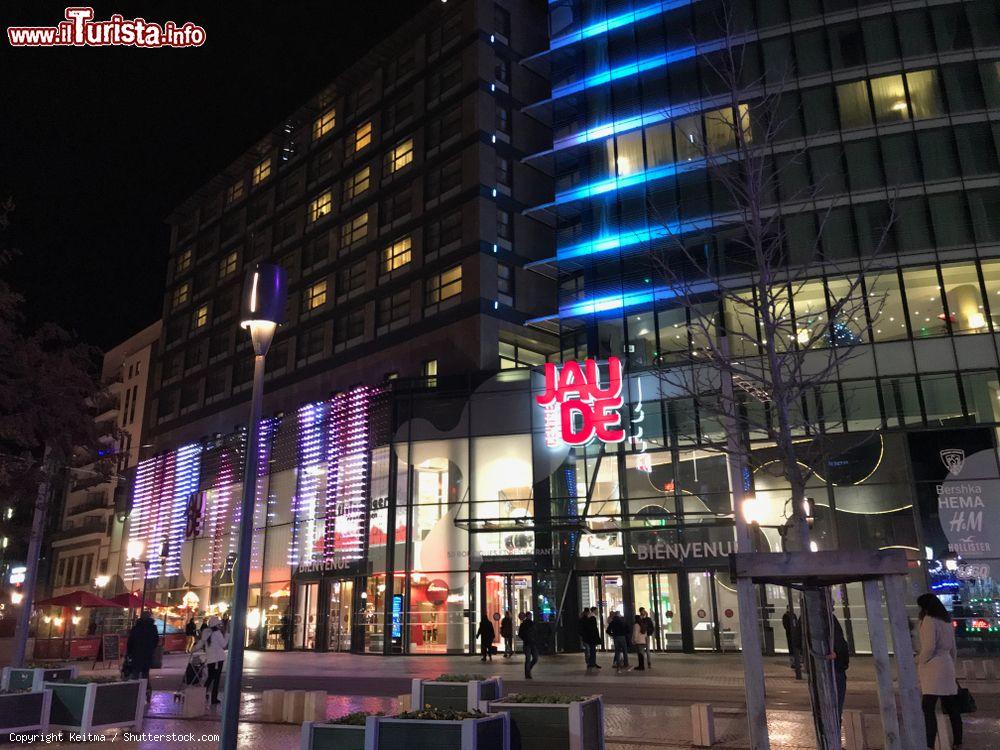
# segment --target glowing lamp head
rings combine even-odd
[[[754,496],[746,496],[742,503],[741,510],[744,520],[749,524],[759,524],[763,519],[763,509],[761,501]]]
[[[135,539],[129,541],[127,545],[127,556],[129,560],[139,560],[142,556],[145,550],[145,545],[143,541]]]
[[[12,591],[10,597],[11,602],[14,606],[20,604],[23,599],[23,594],[16,591]]]
[[[266,263],[257,263],[248,269],[242,294],[240,323],[241,327],[249,331],[256,356],[261,356],[267,353],[277,325],[283,322],[287,295],[286,277],[284,269],[280,266]]]
[[[110,576],[106,575],[99,575],[94,579],[95,586],[102,589],[108,585],[110,581]]]

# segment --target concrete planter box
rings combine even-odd
[[[20,668],[4,667],[0,679],[0,689],[7,690],[21,690],[42,691],[44,682],[71,679],[77,677],[78,669],[75,665],[57,668]]]
[[[142,728],[146,694],[146,679],[100,683],[72,684],[68,683],[46,682],[44,686],[52,691],[52,705],[50,717],[50,729],[76,730],[84,733],[113,727],[132,726],[138,731]]]
[[[488,708],[489,713],[509,712],[511,725],[511,750],[602,750],[605,746],[603,700],[601,696],[593,696],[584,700],[563,704],[517,703],[500,700],[490,702]]]
[[[409,750],[508,750],[510,746],[510,722],[507,714],[495,714],[478,718],[471,718],[458,721],[406,719],[375,716],[368,717],[365,729],[365,750],[398,750],[402,748]]]
[[[342,725],[308,721],[302,725],[301,744],[301,750],[365,750],[366,726]]]
[[[503,686],[501,677],[491,677],[486,679],[466,682],[446,682],[414,678],[411,684],[411,705],[413,710],[420,710],[428,708],[448,708],[461,711],[485,710],[488,701],[499,699],[503,693]]]
[[[51,690],[34,691],[5,694],[0,694],[0,734],[7,734],[17,732],[47,732],[49,727],[52,696]]]

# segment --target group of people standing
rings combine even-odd
[[[644,607],[640,607],[630,627],[620,612],[616,610],[611,612],[605,632],[611,637],[614,649],[613,665],[617,673],[631,670],[629,663],[629,651],[634,649],[638,662],[637,671],[652,669],[651,651],[650,649],[657,626]],[[586,670],[603,668],[597,663],[597,650],[602,640],[599,626],[598,611],[596,607],[583,609],[579,621],[579,633],[584,652]]]
[[[218,694],[223,664],[228,646],[228,618],[220,619],[214,615],[203,619],[200,630],[196,629],[194,618],[190,619],[184,628],[187,637],[186,652],[204,651],[207,673],[206,688],[206,698],[210,698],[213,705],[219,704]],[[125,676],[132,679],[146,678],[147,682],[147,701],[151,694],[150,671],[158,667],[156,656],[157,649],[160,645],[160,636],[150,611],[144,611],[130,630],[126,645],[126,658],[122,671]]]
[[[522,644],[522,650],[525,656],[524,674],[526,679],[533,679],[531,673],[533,668],[539,660],[539,634],[531,611],[518,613],[519,624],[516,635]],[[496,631],[488,617],[484,616],[480,622],[476,634],[480,641],[482,655],[481,661],[492,661]],[[504,647],[503,658],[510,658],[514,655],[514,626],[510,611],[508,609],[500,621],[500,636],[503,641]]]

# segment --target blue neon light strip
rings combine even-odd
[[[553,202],[536,207],[535,209],[545,208],[573,201],[595,197],[610,192],[617,191],[630,187],[643,184],[674,175],[704,169],[706,165],[705,159],[697,159],[689,162],[673,163],[639,171],[623,177],[613,177],[595,181],[558,194]]]
[[[688,232],[710,228],[713,224],[711,217],[682,222],[673,222],[653,228],[641,228],[598,237],[585,242],[557,249],[556,259],[560,261],[587,256],[630,247],[657,239],[681,235]]]
[[[659,287],[652,289],[645,289],[615,294],[583,301],[560,307],[559,317],[573,317],[589,315],[618,310],[639,305],[651,304],[656,299],[668,299],[676,296],[676,292],[668,287]]]
[[[666,0],[662,2],[656,2],[635,10],[610,17],[603,21],[589,25],[578,31],[552,39],[550,43],[550,50],[555,50],[618,28],[629,25],[664,12],[691,5],[700,0]]]

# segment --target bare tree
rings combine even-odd
[[[870,240],[867,254],[834,253],[827,230],[836,201],[822,180],[794,188],[796,172],[807,162],[807,142],[790,134],[789,121],[799,113],[788,104],[788,76],[755,76],[739,20],[728,10],[720,20],[724,42],[704,58],[718,80],[720,93],[706,118],[685,117],[673,122],[688,155],[677,154],[678,172],[705,169],[716,206],[709,226],[705,220],[680,221],[652,204],[663,241],[652,262],[663,292],[691,311],[687,343],[674,352],[659,351],[657,372],[664,392],[694,402],[703,422],[717,423],[716,438],[700,439],[702,446],[727,454],[731,462],[753,474],[766,461],[771,472],[787,480],[790,494],[785,509],[790,548],[811,549],[806,487],[816,467],[834,449],[828,436],[844,421],[839,410],[824,409],[824,390],[836,387],[840,368],[859,352],[867,338],[868,322],[879,317],[885,300],[872,286],[894,222],[893,199],[885,196],[885,221]],[[817,730],[839,748],[839,718],[835,709],[832,668],[824,658],[830,651],[831,611],[828,592],[813,591],[804,598],[812,655],[822,658],[815,688],[819,698]],[[712,231],[718,240],[716,253],[688,240],[697,231]],[[789,231],[798,219],[816,217],[813,236]],[[766,453],[751,450],[751,440],[774,446]],[[824,287],[822,276],[833,279]]]

